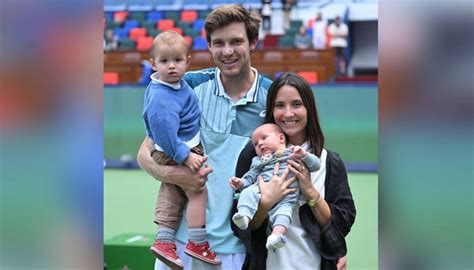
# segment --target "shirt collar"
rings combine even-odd
[[[254,72],[255,76],[254,80],[250,88],[245,96],[240,99],[244,99],[248,102],[257,102],[258,82],[258,72],[255,68],[251,67],[251,71]],[[230,99],[230,98],[226,93],[222,81],[220,77],[221,72],[220,72],[219,68],[216,68],[216,72],[217,84],[216,90],[214,94],[218,96],[226,97]]]
[[[152,83],[158,84],[162,84],[168,86],[173,89],[178,90],[181,88],[181,84],[179,80],[177,83],[168,83],[163,81],[159,79],[159,76],[157,72],[154,72],[154,73],[150,75],[150,80],[151,78]]]

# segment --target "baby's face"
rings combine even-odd
[[[261,156],[265,154],[271,154],[277,150],[284,149],[285,147],[284,135],[282,133],[278,132],[273,129],[269,129],[264,127],[259,127],[252,136],[252,142],[255,148],[257,155]]]

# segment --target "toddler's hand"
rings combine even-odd
[[[243,184],[243,180],[240,178],[233,176],[229,181],[230,185],[234,190],[238,190],[242,188]]]

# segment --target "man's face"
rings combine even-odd
[[[256,41],[254,41],[251,45],[248,39],[245,28],[245,24],[242,22],[235,22],[216,30],[211,35],[211,40],[208,46],[210,52],[216,65],[220,70],[224,77],[238,77],[244,72],[250,72],[250,52],[255,49]]]

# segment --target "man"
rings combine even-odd
[[[339,65],[339,75],[346,75],[346,64],[344,55],[344,51],[347,46],[348,26],[342,22],[339,14],[335,19],[333,23],[329,25],[328,30],[330,37],[330,46],[335,49],[336,55]]]
[[[324,49],[326,46],[326,32],[327,24],[325,19],[323,19],[322,13],[320,10],[317,14],[316,18],[313,23],[313,39],[312,41],[314,50],[315,49]]]
[[[247,11],[240,5],[225,5],[217,8],[207,16],[205,26],[208,48],[217,67],[187,73],[184,78],[195,91],[201,110],[200,130],[203,147],[208,158],[206,166],[195,172],[183,166],[169,166],[156,164],[150,156],[154,148],[150,139],[146,137],[140,148],[137,158],[141,168],[156,179],[163,182],[175,184],[185,190],[194,189],[202,189],[207,181],[208,199],[206,214],[206,227],[209,242],[222,261],[221,269],[240,269],[246,252],[244,246],[233,234],[229,223],[232,203],[233,191],[228,185],[228,179],[234,175],[238,155],[248,141],[254,129],[263,122],[267,90],[272,81],[259,75],[257,71],[251,67],[250,54],[256,48],[261,19],[257,13]],[[192,259],[183,253],[184,243],[188,237],[186,220],[182,219],[176,234],[177,250],[185,269],[219,269],[219,267]],[[186,203],[181,190],[176,190],[175,203]],[[157,210],[162,216],[168,216],[160,206],[165,202],[157,201]],[[155,264],[155,269],[168,269],[158,259]],[[156,219],[158,225],[168,221]]]

